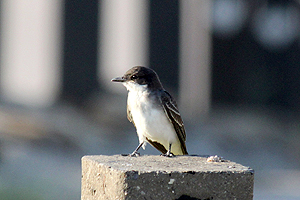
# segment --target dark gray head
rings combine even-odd
[[[111,80],[111,81],[116,82],[122,82],[128,90],[129,89],[128,87],[129,83],[131,86],[132,84],[137,85],[146,86],[150,89],[161,89],[162,87],[161,83],[155,71],[149,68],[144,67],[140,66],[135,66],[126,72],[122,77],[118,77]]]

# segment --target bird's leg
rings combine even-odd
[[[142,146],[144,143],[145,142],[143,142],[139,144],[137,148],[132,152],[134,153],[128,154],[120,154],[123,156],[136,157],[141,155],[138,153],[138,151]]]
[[[133,151],[134,152],[128,155],[131,157],[136,157],[141,155],[139,154],[138,151],[142,146],[144,143],[145,142],[143,142],[139,144],[137,148]]]
[[[167,154],[162,154],[162,156],[170,157],[174,157],[176,156],[172,153],[171,152],[171,148],[172,144],[169,144],[169,148],[167,152],[165,153]]]

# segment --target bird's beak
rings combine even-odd
[[[110,81],[115,82],[125,82],[126,80],[122,77],[117,77],[115,78],[114,78]]]

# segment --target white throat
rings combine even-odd
[[[141,85],[137,83],[130,81],[128,82],[124,82],[123,84],[126,88],[128,91],[135,92],[145,92],[147,88],[147,85]]]

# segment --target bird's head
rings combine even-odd
[[[155,71],[149,68],[140,66],[135,66],[126,72],[122,77],[118,77],[111,80],[111,81],[116,82],[120,82],[129,90],[133,87],[141,86],[146,87],[150,89],[158,89],[162,88],[162,86],[158,77]]]

